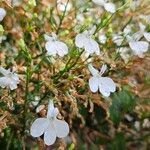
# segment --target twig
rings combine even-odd
[[[65,10],[63,11],[63,15],[61,16],[60,21],[58,28],[56,32],[56,34],[58,34],[61,27],[63,21],[65,17],[66,12],[69,1],[70,0],[67,0],[67,2],[65,6]]]

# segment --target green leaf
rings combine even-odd
[[[112,142],[110,143],[109,144],[107,149],[110,150],[126,150],[126,144],[124,136],[122,133],[120,133],[116,134],[116,135]]]
[[[124,116],[124,114],[128,112],[132,112],[133,109],[136,103],[136,99],[135,96],[134,96],[126,90],[124,90],[122,91],[117,93],[116,92],[112,98],[112,105],[111,105],[109,110],[110,114],[110,117],[114,124],[117,125],[118,125],[120,121],[121,121]]]

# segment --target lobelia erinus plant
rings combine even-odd
[[[48,1],[37,1],[33,0],[25,1],[14,0],[10,2],[3,1],[0,7],[0,91],[0,96],[1,100],[0,105],[0,121],[0,131],[4,133],[5,140],[1,142],[7,143],[6,149],[34,149],[38,145],[38,149],[47,149],[63,147],[65,149],[82,149],[82,145],[86,144],[85,149],[95,149],[100,148],[103,144],[108,150],[111,146],[115,149],[123,149],[125,138],[131,137],[124,131],[125,119],[132,123],[131,130],[140,130],[137,122],[132,122],[131,115],[138,110],[133,111],[136,98],[141,96],[138,92],[140,82],[133,77],[132,67],[139,61],[143,62],[145,58],[149,57],[150,28],[149,25],[150,19],[147,19],[147,15],[142,16],[137,14],[140,5],[135,5],[135,2],[125,1],[115,2],[107,0],[90,0],[76,1],[70,0]],[[141,7],[148,5],[141,2]],[[122,15],[126,16],[122,22]],[[150,79],[147,77],[143,83]],[[137,118],[145,122],[142,118]],[[17,147],[14,145],[18,142]]]

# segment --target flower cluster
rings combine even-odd
[[[75,22],[79,22],[80,26],[74,28],[73,34],[69,33],[71,29],[63,32],[62,35],[69,34],[70,37],[65,39],[73,37],[71,41],[62,39],[59,31],[64,28],[62,26],[64,20],[65,14],[69,12],[73,7],[73,2],[58,0],[56,3],[56,8],[58,16],[53,15],[53,9],[50,8],[51,12],[49,21],[54,25],[50,28],[51,33],[44,28],[40,33],[42,33],[42,38],[35,40],[38,34],[36,33],[41,27],[36,27],[36,23],[32,25],[32,20],[37,20],[48,14],[44,13],[38,18],[35,12],[33,16],[27,13],[20,12],[20,14],[30,17],[28,25],[25,30],[30,33],[24,36],[30,37],[34,42],[28,46],[22,35],[20,44],[16,39],[18,45],[14,49],[20,48],[19,51],[18,57],[24,57],[24,67],[21,71],[25,72],[26,86],[22,88],[25,92],[24,96],[26,100],[24,104],[35,108],[35,112],[39,113],[45,106],[43,105],[39,106],[42,98],[37,93],[38,97],[34,95],[34,101],[28,101],[29,93],[34,89],[42,90],[43,93],[50,93],[51,90],[46,91],[48,86],[43,82],[47,82],[44,77],[50,77],[52,80],[50,84],[55,88],[61,87],[56,84],[63,79],[69,79],[68,75],[76,66],[80,68],[87,66],[88,72],[92,76],[85,78],[88,83],[89,88],[87,89],[94,93],[99,92],[103,98],[107,98],[117,90],[117,84],[115,83],[120,81],[115,80],[116,76],[111,77],[111,70],[106,64],[111,68],[115,68],[118,64],[113,65],[113,63],[117,58],[118,52],[126,64],[133,55],[143,58],[145,53],[149,50],[150,33],[145,22],[139,22],[136,29],[133,24],[126,24],[121,30],[114,33],[112,25],[109,30],[101,29],[105,26],[108,26],[111,19],[119,10],[116,5],[108,0],[94,0],[90,1],[91,6],[97,6],[96,11],[100,10],[105,11],[104,15],[100,18],[94,14],[91,8],[88,13],[92,16],[88,21],[82,12],[88,11],[87,7],[77,14]],[[59,112],[52,101],[49,101],[46,118],[37,118],[31,126],[30,133],[34,138],[42,137],[46,145],[50,145],[54,144],[57,138],[65,138],[69,133],[69,126],[67,122],[63,120],[57,119]],[[16,90],[21,81],[19,73],[14,72],[14,69],[7,69],[1,66],[6,66],[6,68],[10,68],[11,65],[4,65],[6,64],[1,62],[0,73],[0,87],[12,90]],[[48,60],[55,60],[58,65],[60,60],[66,61],[68,58],[68,63],[61,63],[62,68],[52,67],[53,72],[48,70],[51,74],[47,74],[43,77],[39,76],[40,72],[36,77],[36,72],[41,69],[41,72],[49,67],[40,67],[47,62],[52,63]],[[0,8],[0,24],[1,32],[4,32],[3,25],[7,19],[7,14],[5,8]],[[32,77],[40,81],[36,87],[29,90],[30,82],[37,83]],[[12,6],[17,7],[22,3],[17,0],[12,1]],[[30,46],[36,51],[38,46],[42,54],[35,53],[30,51]],[[23,8],[29,10],[32,8],[32,4],[36,5],[36,1],[30,1],[30,6]],[[96,68],[95,59],[102,65],[100,71]],[[79,63],[77,62],[83,55],[87,57],[83,62]],[[3,33],[0,36],[0,44],[3,44]],[[111,55],[111,49],[115,54],[108,60],[109,54]],[[85,1],[74,2],[79,4],[77,5],[82,5]],[[14,32],[7,30],[5,31],[11,34],[16,34]],[[20,22],[24,25],[23,18]],[[125,3],[120,10],[126,6]],[[44,0],[40,3],[46,3]],[[81,69],[79,73],[83,73]],[[59,94],[59,90],[55,92]],[[42,96],[45,98],[47,95]],[[112,46],[112,49],[108,48]],[[41,86],[41,89],[37,87]],[[92,20],[96,19],[95,22]],[[86,20],[84,24],[82,23]],[[105,55],[105,50],[107,51]],[[26,109],[25,105],[24,109]]]

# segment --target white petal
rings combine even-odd
[[[7,70],[2,67],[0,67],[0,73],[1,73],[5,76],[7,76],[10,72],[9,68],[8,70]]]
[[[131,25],[127,25],[124,29],[123,32],[125,36],[131,33],[131,29],[132,31]]]
[[[6,77],[1,77],[0,80],[0,86],[3,88],[8,87],[9,83],[8,78]]]
[[[48,56],[49,55],[56,56],[57,52],[57,48],[56,47],[55,42],[51,41],[47,41],[49,42],[46,42],[45,47],[47,51]]]
[[[94,25],[93,27],[92,25],[88,31],[89,35],[93,35],[94,34],[96,30],[96,26]]]
[[[47,41],[52,41],[53,38],[52,37],[45,34],[44,35],[44,39]]]
[[[1,8],[0,9],[0,20],[1,22],[6,15],[6,13],[5,9]]]
[[[57,35],[53,32],[51,34],[54,40],[55,39],[56,40],[57,39]]]
[[[75,45],[80,48],[83,48],[85,44],[85,42],[87,39],[84,34],[78,34],[75,38]]]
[[[132,39],[135,41],[139,41],[143,36],[143,32],[139,31],[137,32],[132,35]]]
[[[96,92],[98,91],[99,83],[99,79],[95,77],[91,77],[89,80],[89,86],[91,91],[95,93]]]
[[[107,65],[105,64],[103,64],[101,70],[100,71],[100,75],[102,75],[106,70],[107,69]]]
[[[106,35],[99,35],[99,39],[100,43],[105,44],[107,40],[107,39]]]
[[[95,4],[103,6],[106,2],[106,0],[92,0]]]
[[[85,46],[84,44],[85,49],[88,53],[93,54],[95,52],[98,56],[100,53],[100,49],[98,43],[94,40],[90,38],[89,39],[85,41]]]
[[[44,141],[46,145],[50,145],[54,144],[54,143],[56,140],[56,133],[53,122],[51,120],[48,127],[45,131],[44,136]]]
[[[104,87],[100,87],[102,88],[99,88],[101,94],[105,97],[109,97],[110,95],[110,91],[106,90]]]
[[[15,73],[12,74],[12,79],[17,83],[15,84],[19,84],[20,81],[18,75]]]
[[[39,118],[35,120],[32,125],[30,129],[30,132],[33,137],[38,137],[42,135],[48,126],[49,124],[49,119],[45,118]]]
[[[150,42],[150,32],[145,32],[144,35],[145,39],[149,42]]]
[[[98,70],[94,68],[92,64],[89,64],[88,67],[89,70],[93,76],[98,75],[99,71]]]
[[[62,120],[55,119],[54,121],[54,125],[57,137],[61,138],[66,137],[69,133],[69,127],[68,123]]]
[[[132,50],[133,50],[134,54],[140,56],[138,57],[142,57],[144,52],[148,51],[148,47],[149,45],[147,42],[143,41],[139,41],[137,42],[129,42],[129,45]]]
[[[59,112],[57,108],[54,107],[53,101],[50,100],[49,102],[47,114],[47,118],[53,118],[57,116]]]
[[[146,28],[146,26],[140,22],[139,25],[141,33],[142,32],[144,32]]]
[[[56,41],[58,42],[54,42],[56,43],[57,51],[58,55],[61,57],[62,57],[68,53],[68,48],[66,44],[62,42]]]
[[[5,77],[1,77],[0,80],[0,86],[3,88],[8,87],[12,90],[16,89],[17,87],[17,83],[13,78]]]
[[[113,37],[113,39],[112,39],[114,43],[118,45],[119,47],[121,45],[124,39],[124,37],[120,35],[116,34],[114,34]]]
[[[114,4],[112,3],[106,3],[105,2],[104,7],[106,10],[107,11],[111,13],[115,13],[116,12],[116,8]]]
[[[13,81],[10,81],[10,82],[9,86],[11,90],[13,90],[17,88],[17,83]]]
[[[116,85],[112,79],[107,77],[101,77],[100,80],[99,89],[102,94],[103,95],[107,97],[110,95],[110,92],[115,92],[116,90]]]

